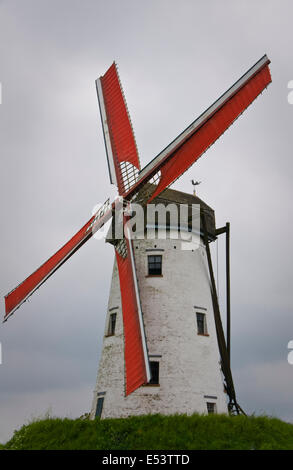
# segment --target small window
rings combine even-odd
[[[207,335],[206,319],[206,315],[202,313],[196,313],[197,323],[197,331],[199,335]]]
[[[110,336],[115,335],[115,331],[116,321],[117,314],[115,313],[111,313],[110,315],[108,329],[108,336]]]
[[[99,399],[98,397],[97,403],[96,412],[95,416],[97,417],[101,417],[102,411],[103,409],[104,397],[100,397]]]
[[[162,275],[162,255],[152,255],[148,256],[148,274],[151,275]]]
[[[207,402],[207,410],[208,414],[215,414],[216,412],[216,404],[211,402]]]
[[[148,384],[159,385],[159,362],[157,361],[150,361],[150,363],[151,379]]]

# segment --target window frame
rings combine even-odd
[[[151,377],[150,381],[146,384],[144,385],[146,386],[150,386],[159,387],[160,385],[160,361],[149,361],[151,373]],[[152,365],[155,364],[156,364],[156,370],[155,374],[157,377],[157,381],[155,382],[153,382]]]
[[[197,334],[200,336],[209,336],[207,328],[206,313],[196,311],[196,320]],[[203,317],[203,331],[198,331],[200,330],[199,325],[199,315]]]
[[[107,332],[106,336],[115,336],[115,333],[117,321],[117,312],[111,312],[109,315],[108,325]],[[112,319],[114,315],[115,317],[114,328],[112,328],[113,324]]]
[[[163,256],[160,254],[148,254],[147,257],[147,277],[161,277],[163,276],[162,272],[163,262]],[[153,267],[154,271],[156,265],[160,266],[160,272],[150,272],[150,264],[151,264],[155,267]],[[155,258],[160,258],[160,262],[156,262]],[[154,261],[150,262],[150,258],[154,258]]]
[[[105,397],[103,396],[98,396],[97,401],[95,414],[95,418],[101,418],[102,412],[103,412],[104,400]]]
[[[217,414],[217,410],[216,403],[214,402],[206,402],[207,412],[209,414]],[[210,406],[212,406],[212,410],[211,408]]]

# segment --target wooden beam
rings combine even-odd
[[[223,373],[226,381],[227,393],[229,397],[229,402],[228,407],[230,414],[235,412],[238,414],[242,413],[245,414],[238,403],[237,403],[234,385],[230,366],[230,362],[227,349],[227,345],[225,339],[220,313],[215,281],[212,264],[211,256],[208,239],[205,215],[202,211],[201,213],[201,220],[203,231],[205,247],[206,247],[207,258],[209,271],[211,284],[211,291],[213,306],[216,330],[219,349],[221,360],[221,364]]]

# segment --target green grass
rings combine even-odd
[[[87,419],[47,418],[36,421],[24,426],[15,432],[11,440],[4,445],[1,449],[14,450],[81,450],[85,449],[100,450],[138,450],[142,449],[151,450],[231,449],[262,449],[293,449],[293,425],[275,418],[216,415],[195,415],[190,416],[182,415],[167,416],[153,415],[115,419],[96,420],[92,421]]]

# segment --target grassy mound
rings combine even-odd
[[[24,426],[13,434],[12,439],[5,444],[1,449],[16,450],[113,450],[160,450],[237,449],[293,449],[293,425],[275,418],[216,415],[209,415],[205,416],[196,414],[191,416],[181,415],[168,416],[154,415],[116,419],[95,420],[50,418],[36,421]]]

